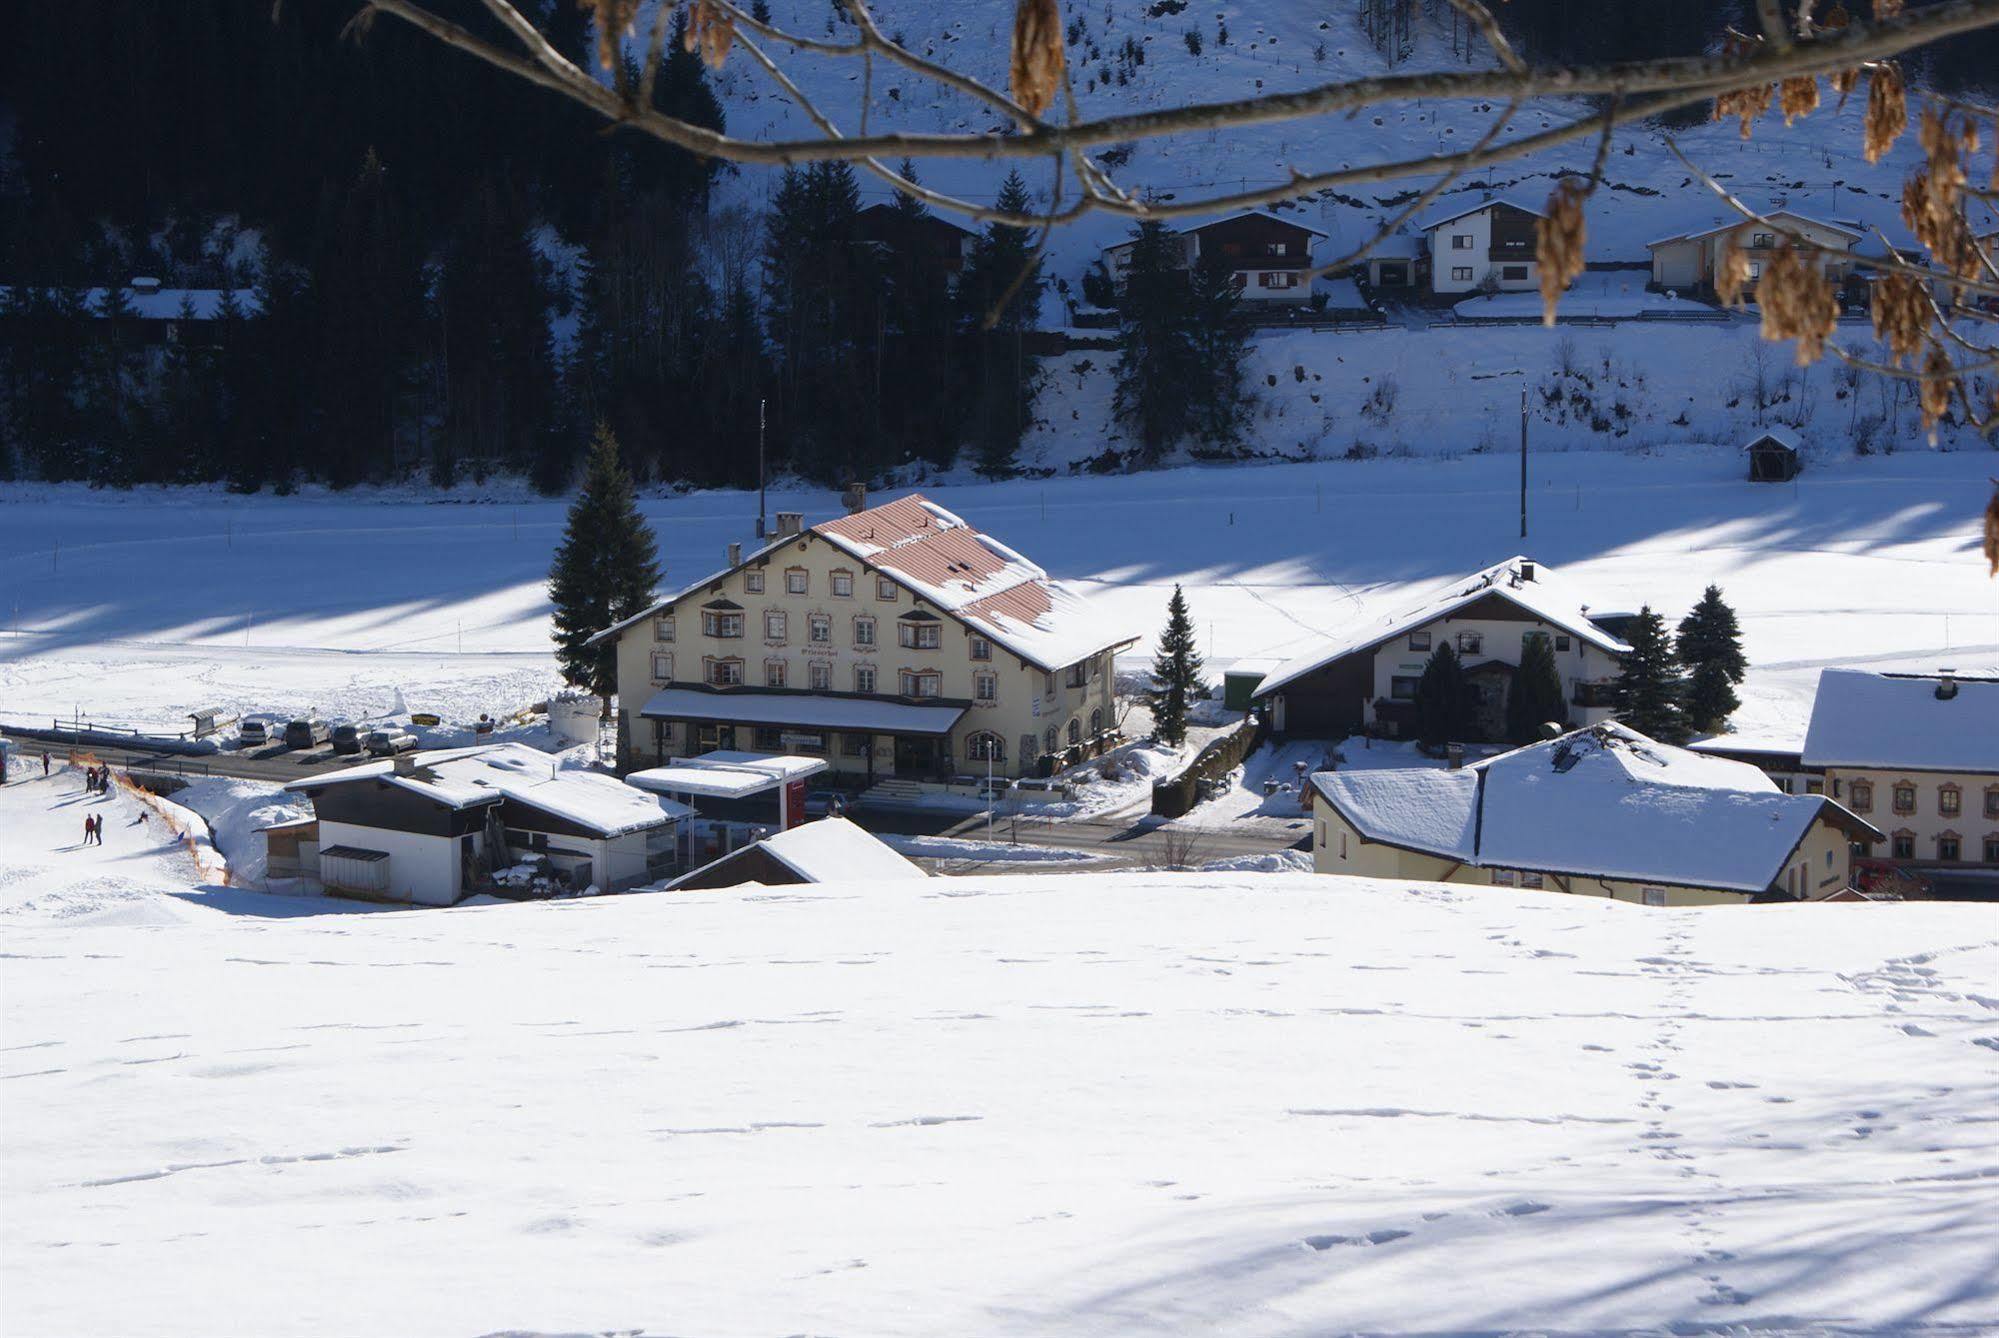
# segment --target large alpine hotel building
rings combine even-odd
[[[936,779],[960,773],[1013,777],[1047,774],[1101,751],[1116,737],[1113,657],[1137,640],[1035,564],[919,494],[806,528],[797,513],[778,513],[776,533],[765,545],[632,617],[598,635],[616,641],[620,765],[632,768],[717,749],[817,754],[854,780]]]

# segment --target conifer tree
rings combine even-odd
[[[565,681],[586,688],[603,698],[606,717],[616,688],[614,645],[608,642],[594,647],[585,644],[590,636],[643,610],[651,602],[660,574],[655,537],[637,507],[632,481],[620,459],[617,438],[607,427],[600,425],[592,442],[585,481],[568,513],[565,535],[552,564],[549,581],[558,663]]]
[[[1153,669],[1154,687],[1150,693],[1155,736],[1162,742],[1176,747],[1185,740],[1189,705],[1206,693],[1202,675],[1203,662],[1197,650],[1196,634],[1183,591],[1177,584],[1168,606],[1168,618],[1158,646]]]
[[[1683,683],[1680,667],[1662,618],[1646,605],[1626,629],[1625,639],[1633,649],[1623,657],[1621,670],[1611,689],[1617,719],[1633,730],[1662,742],[1678,744],[1687,737],[1682,702]]]
[[[1114,416],[1136,432],[1143,458],[1154,461],[1186,433],[1190,425],[1194,362],[1188,333],[1189,288],[1178,237],[1157,221],[1147,219],[1138,226],[1118,298],[1120,356],[1115,368]]]
[[[1742,650],[1738,620],[1732,608],[1723,599],[1720,587],[1709,585],[1700,601],[1679,624],[1676,647],[1681,664],[1688,672],[1685,700],[1686,726],[1700,733],[1718,733],[1740,703],[1733,689],[1746,675],[1747,663]]]
[[[1469,684],[1466,680],[1461,660],[1448,640],[1437,644],[1418,681],[1415,699],[1416,732],[1419,742],[1426,748],[1437,749],[1453,741],[1468,741],[1476,729]]]
[[[1237,319],[1241,298],[1232,266],[1218,250],[1208,250],[1198,259],[1191,276],[1189,323],[1189,343],[1195,377],[1192,431],[1207,446],[1222,448],[1237,445],[1246,426],[1250,401],[1242,389],[1242,370],[1247,351],[1248,329]]]
[[[1567,710],[1551,640],[1545,633],[1525,637],[1520,664],[1516,670],[1507,700],[1507,728],[1509,740],[1516,744],[1530,743],[1539,738],[1541,728],[1545,723],[1565,724]]]
[[[1036,363],[1025,355],[1024,333],[1035,326],[1045,285],[1039,261],[1031,261],[1031,235],[1021,229],[992,222],[975,240],[957,287],[960,328],[966,338],[970,364],[967,377],[970,400],[968,426],[982,472],[996,474],[1008,472],[1032,418],[1038,378]],[[1016,169],[1003,182],[994,207],[1016,213],[1031,213],[1035,207],[1024,179]],[[1017,279],[1017,286],[990,329],[986,328],[987,317]]]

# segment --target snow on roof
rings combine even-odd
[[[666,688],[653,695],[639,712],[643,718],[692,719],[733,723],[892,733],[945,734],[966,711],[965,705],[920,705],[898,701],[750,690],[708,691],[696,688]]]
[[[1053,579],[1037,564],[918,493],[811,528],[812,532],[882,572],[1008,650],[1048,672],[1138,639],[1134,633],[1106,629],[1107,617],[1074,588]]]
[[[1252,217],[1264,219],[1302,230],[1322,238],[1328,235],[1324,232],[1291,218],[1287,218],[1268,210],[1250,209],[1237,211],[1220,217],[1180,229],[1181,233],[1195,233],[1239,219]]]
[[[1648,249],[1679,242],[1696,240],[1758,221],[1744,216],[1739,210],[1723,205],[1694,216],[1683,230],[1646,243]],[[1855,226],[1805,214],[1795,209],[1777,205],[1762,206],[1751,200],[1743,200],[1763,220],[1787,218],[1838,232],[1858,240],[1864,234]]]
[[[768,853],[808,882],[847,881],[871,882],[922,879],[928,876],[922,869],[849,820],[829,815],[764,839],[761,843]]]
[[[1545,217],[1541,201],[1530,202],[1517,197],[1489,194],[1474,202],[1445,206],[1440,210],[1427,215],[1416,225],[1419,231],[1428,232],[1455,220],[1497,206],[1509,206],[1539,217]]]
[[[1812,823],[1828,811],[1847,829],[1864,835],[1872,829],[1823,795],[1786,795],[1754,766],[1661,744],[1615,723],[1584,729],[1488,759],[1462,771],[1378,771],[1314,776],[1315,786],[1364,837],[1478,866],[1758,893],[1770,888]]]
[[[1515,556],[1447,586],[1415,605],[1389,616],[1351,624],[1342,634],[1284,663],[1265,678],[1257,693],[1260,698],[1340,658],[1373,647],[1405,631],[1416,629],[1491,594],[1505,599],[1547,623],[1613,654],[1625,654],[1631,647],[1602,628],[1585,612],[1589,605],[1582,592],[1550,568],[1523,556]],[[1534,573],[1532,580],[1521,577],[1522,563],[1533,563]]]
[[[801,779],[830,769],[825,759],[790,755],[768,755],[719,749],[693,758],[677,759],[669,765],[632,772],[625,777],[626,783],[651,791],[700,795],[725,798],[744,798],[775,788],[790,780]]]
[[[289,791],[304,791],[367,780],[378,781],[421,795],[452,809],[464,809],[511,799],[610,837],[692,815],[693,810],[635,788],[601,772],[561,768],[558,759],[521,743],[507,743],[425,753],[408,772],[396,772],[394,760],[379,761],[293,782],[284,787]]]
[[[1893,674],[1844,669],[1826,669],[1819,679],[1803,753],[1805,765],[1999,773],[1999,678],[1952,676],[1956,694],[1939,697],[1942,675]]]
[[[1470,862],[1474,859],[1477,809],[1477,775],[1475,771],[1408,767],[1323,772],[1312,775],[1313,785],[1364,838]]]
[[[1790,430],[1781,426],[1771,426],[1757,430],[1742,449],[1751,449],[1767,439],[1773,441],[1795,453],[1802,451],[1802,445],[1798,437]]]
[[[615,637],[625,630],[654,616],[680,600],[700,591],[728,575],[765,557],[797,539],[796,534],[773,538],[764,545],[746,554],[740,563],[717,570],[664,596],[657,598],[645,608],[589,637],[585,644],[594,645]]]

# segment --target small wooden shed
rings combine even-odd
[[[1749,460],[1748,477],[1750,481],[1782,482],[1792,480],[1801,470],[1800,444],[1796,436],[1782,426],[1760,429],[1744,448]]]

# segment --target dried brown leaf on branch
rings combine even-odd
[[[1839,307],[1831,283],[1813,261],[1788,243],[1771,258],[1758,284],[1756,295],[1761,314],[1761,334],[1767,340],[1796,339],[1796,358],[1799,365],[1808,365],[1822,356],[1825,344],[1836,328]]]
[[[1039,117],[1048,109],[1061,85],[1065,61],[1061,18],[1057,0],[1017,0],[1010,59],[1010,89],[1014,100],[1034,116]]]
[[[1589,186],[1582,178],[1568,177],[1557,184],[1546,202],[1545,216],[1536,223],[1536,257],[1540,270],[1540,288],[1544,303],[1543,323],[1547,326],[1555,325],[1558,300],[1572,281],[1585,268],[1585,224],[1582,206],[1589,196]]]
[[[695,0],[683,42],[688,53],[698,51],[709,68],[715,70],[722,68],[734,37],[733,22],[729,14],[710,0]]]
[[[1811,76],[1793,76],[1782,81],[1779,92],[1779,103],[1787,128],[1799,117],[1808,114],[1820,105],[1820,97],[1817,79]]]
[[[1902,13],[1904,6],[1904,0],[1874,0],[1874,15],[1877,22],[1894,18]]]
[[[1905,273],[1891,271],[1880,279],[1873,296],[1871,317],[1876,336],[1886,345],[1897,365],[1921,352],[1929,325],[1930,309],[1919,278]]]
[[[1882,62],[1869,69],[1869,94],[1864,123],[1863,155],[1870,164],[1878,162],[1907,127],[1906,91],[1900,69],[1891,62]]]
[[[1715,273],[1714,284],[1717,296],[1725,307],[1732,308],[1739,306],[1751,276],[1750,261],[1732,236],[1726,243]]]
[[[1983,549],[1989,565],[1989,575],[1999,576],[1999,480],[1995,480],[1993,496],[1984,512],[1983,537]]]
[[[1950,359],[1941,348],[1933,346],[1924,364],[1919,382],[1919,402],[1923,427],[1930,433],[1931,442],[1935,441],[1935,425],[1948,411],[1951,394],[1956,383],[1956,370]]]
[[[593,13],[597,30],[599,63],[602,69],[609,71],[618,67],[621,57],[620,40],[631,34],[640,0],[577,0],[578,6]]]
[[[1767,112],[1772,102],[1773,90],[1770,84],[1765,83],[1725,92],[1717,96],[1713,104],[1712,119],[1719,121],[1731,116],[1739,117],[1741,138],[1750,139],[1753,122]],[[1761,44],[1759,40],[1746,38],[1738,34],[1730,34],[1724,45],[1724,56],[1731,58],[1744,58],[1755,53]]]

